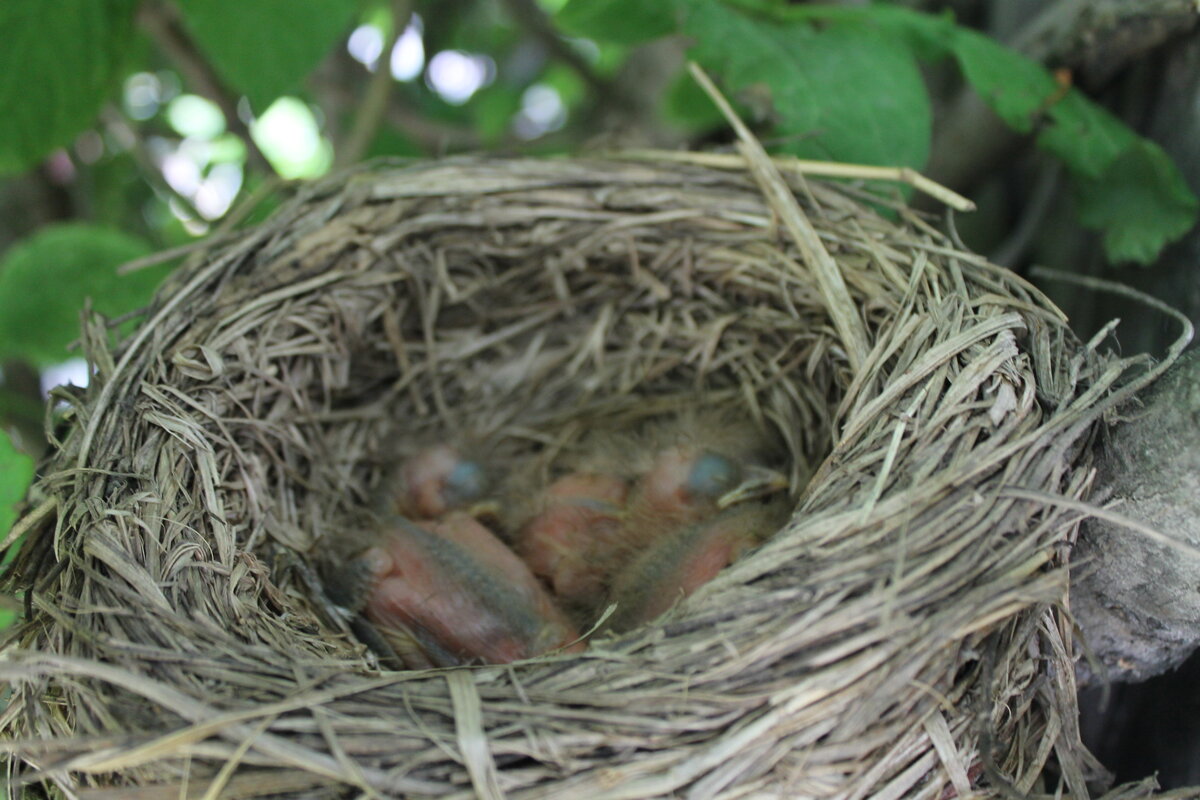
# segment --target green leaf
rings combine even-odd
[[[56,148],[64,146],[92,123],[100,109],[113,93],[132,33],[133,0],[54,0],[3,0],[0,4],[0,110],[0,174],[20,171],[32,166]]]
[[[724,0],[725,5],[741,9],[748,14],[760,16],[770,21],[793,23],[799,21],[828,23],[833,22],[870,28],[907,44],[918,57],[925,59],[937,59],[948,55],[947,43],[957,28],[949,11],[937,16],[918,12],[896,6],[877,4],[868,6],[804,4],[798,5],[786,0]]]
[[[428,153],[413,139],[391,126],[381,126],[364,154],[364,159],[368,160],[380,157],[405,158],[418,158],[427,157]]]
[[[473,122],[472,127],[489,146],[494,147],[500,143],[510,127],[514,116],[521,108],[522,100],[521,92],[512,86],[501,83],[485,87],[476,93],[471,99],[469,106]]]
[[[24,498],[34,474],[34,464],[31,458],[15,448],[7,433],[0,429],[0,539],[5,539],[16,519],[15,505]],[[0,597],[0,632],[11,625],[18,616],[14,608],[16,604],[8,598]],[[0,565],[7,565],[15,556],[18,548],[14,545],[3,554],[3,560]]]
[[[1138,137],[1115,117],[1074,90],[1065,91],[1042,66],[980,34],[960,28],[948,41],[966,78],[985,101],[1008,125],[1019,132],[1030,133],[1038,125],[1037,144],[1057,157],[1073,172],[1085,176],[1099,176],[1124,151],[1134,145]]]
[[[277,97],[297,90],[302,80],[346,32],[360,6],[356,0],[185,0],[181,4],[187,26],[220,75],[236,90],[247,97],[256,113],[262,113]]]
[[[554,16],[558,27],[566,33],[599,41],[629,45],[656,38],[674,32],[676,27],[675,3],[663,0],[572,0]]]
[[[1089,100],[1076,90],[1071,90],[1050,106],[1047,112],[1047,121],[1038,133],[1037,145],[1060,159],[1075,175],[1083,177],[1096,177],[1107,171],[1113,162],[1127,152],[1148,141],[1140,138],[1115,116]]]
[[[562,64],[551,64],[544,72],[538,82],[543,83],[557,91],[562,101],[569,108],[576,107],[588,101],[588,87],[576,72]]]
[[[0,264],[0,359],[21,358],[39,365],[58,363],[69,357],[67,345],[79,336],[79,312],[88,296],[97,310],[111,317],[144,306],[169,267],[163,266],[134,272],[127,276],[118,276],[114,270],[122,263],[145,255],[151,250],[144,241],[118,231],[94,225],[74,223],[48,227],[10,249]]]
[[[24,497],[34,474],[34,466],[31,458],[15,448],[8,434],[0,429],[0,540],[8,533],[16,519],[15,505]]]
[[[1126,261],[1148,263],[1154,260],[1165,243],[1177,239],[1190,230],[1196,219],[1199,204],[1168,156],[1155,143],[1139,139],[1112,162],[1107,170],[1096,178],[1078,176],[1072,181],[1081,222],[1086,226],[1103,232],[1103,241],[1108,258],[1113,262]]]
[[[1024,133],[1030,132],[1039,112],[1060,89],[1050,74],[1037,63],[983,35],[966,29],[957,29],[949,43],[967,80],[993,110],[1014,130]]]
[[[700,87],[687,71],[680,73],[673,81],[663,100],[663,117],[669,122],[693,133],[723,128],[726,124],[720,111]]]
[[[1166,244],[1182,236],[1195,224],[1199,203],[1168,156],[1156,144],[1139,137],[1114,116],[1073,89],[1064,91],[1044,68],[978,34],[960,29],[949,42],[966,76],[983,98],[1010,126],[1021,132],[1036,131],[1036,144],[1059,159],[1068,168],[1082,225],[1101,231],[1108,260],[1151,263]]]
[[[804,20],[772,21],[746,16],[714,0],[693,0],[683,30],[696,40],[690,55],[721,79],[736,99],[753,106],[756,99],[769,101],[777,123],[770,136],[793,139],[785,150],[801,156],[859,163],[922,167],[927,159],[931,133],[931,112],[928,94],[913,55],[904,40],[887,35],[870,24],[832,24],[819,31]]]
[[[813,20],[850,29],[872,30],[894,45],[904,43],[914,55],[924,58],[955,57],[968,82],[1008,125],[1019,132],[1035,134],[1037,145],[1059,159],[1070,172],[1083,225],[1103,230],[1107,256],[1113,260],[1152,261],[1167,243],[1179,237],[1195,223],[1199,204],[1175,167],[1161,151],[1076,90],[1064,91],[1043,66],[979,33],[954,25],[948,16],[932,16],[889,5],[852,6],[794,5],[778,0],[725,0],[727,6],[734,6],[780,30]],[[875,99],[874,79],[863,71],[855,79],[863,81],[860,87],[846,86],[846,97],[863,96]],[[731,31],[724,49],[751,43],[751,38]],[[844,53],[831,52],[825,54],[837,68]],[[714,0],[688,0],[710,11]],[[707,35],[720,34],[720,25],[709,25]],[[885,83],[894,76],[881,70],[878,80]],[[748,60],[753,54],[744,54],[731,60]],[[776,91],[776,107],[782,107],[782,97]],[[706,63],[724,79],[728,76]]]

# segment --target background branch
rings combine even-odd
[[[613,86],[593,70],[592,66],[562,37],[549,18],[535,0],[506,0],[506,4],[514,20],[542,45],[553,58],[565,64],[575,71],[596,94],[601,102],[607,102],[613,92]]]
[[[355,163],[363,158],[386,116],[389,98],[392,93],[393,85],[390,64],[391,54],[412,17],[412,0],[394,0],[391,4],[392,30],[385,43],[368,84],[351,129],[345,141],[336,153],[335,165],[340,168]]]
[[[194,219],[201,222],[207,220],[198,210],[190,198],[177,191],[165,178],[161,168],[149,151],[140,132],[130,124],[125,116],[110,105],[101,111],[100,119],[114,137],[127,147],[131,157],[140,170],[142,178],[154,189],[179,205],[181,209]]]

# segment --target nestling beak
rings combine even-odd
[[[718,509],[725,509],[736,504],[763,497],[789,488],[789,479],[782,472],[751,464],[744,466],[744,474],[740,483],[732,489],[720,496],[717,501]]]

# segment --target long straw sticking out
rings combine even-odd
[[[885,181],[904,183],[957,211],[971,212],[976,210],[976,203],[909,167],[892,167],[802,159],[788,156],[773,156],[771,160],[779,170],[794,172],[806,176]],[[699,164],[719,169],[741,169],[745,163],[744,158],[732,154],[705,152],[686,152],[650,149],[629,149],[614,154],[623,158],[636,158],[659,162],[672,161]]]
[[[857,373],[867,358],[869,349],[866,331],[837,264],[822,244],[818,235],[776,167],[760,143],[742,121],[705,72],[694,62],[689,62],[689,69],[694,78],[719,108],[739,137],[741,151],[773,210],[780,216],[808,265],[813,269],[822,295],[836,329],[844,344],[852,370]]]

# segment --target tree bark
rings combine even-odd
[[[1178,666],[1200,643],[1200,350],[1186,353],[1145,395],[1139,409],[1127,409],[1128,418],[1110,429],[1099,460],[1096,485],[1119,504],[1112,509],[1184,545],[1174,546],[1157,542],[1127,527],[1094,517],[1084,525],[1073,559],[1070,603],[1084,640],[1096,661],[1079,664],[1083,682],[1099,677],[1117,681],[1141,680]]]

